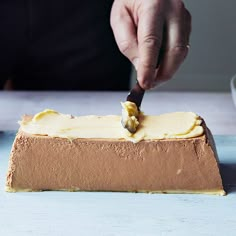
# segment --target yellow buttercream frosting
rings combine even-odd
[[[33,117],[33,121],[37,122],[37,121],[42,119],[43,117],[43,116],[51,114],[57,114],[59,113],[54,110],[50,109],[46,109],[43,111],[38,113]]]
[[[138,118],[140,113],[135,103],[127,101],[123,103],[121,103],[122,107],[122,117],[121,121],[124,128],[125,128],[131,133],[135,133],[139,124]]]
[[[125,129],[123,127],[121,123],[121,116],[112,115],[102,116],[97,116],[93,115],[87,116],[80,116],[74,117],[70,115],[62,114],[49,109],[35,115],[33,119],[20,121],[21,130],[27,133],[35,135],[47,135],[53,137],[58,137],[72,139],[81,138],[112,139],[129,140],[133,142],[138,142],[142,140],[170,139],[173,138],[180,139],[197,137],[202,135],[204,131],[201,125],[201,120],[199,116],[192,112],[177,112],[164,114],[156,116],[148,116],[140,115],[138,130],[132,135]]]

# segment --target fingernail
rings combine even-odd
[[[168,82],[166,81],[162,81],[157,85],[160,87],[166,84]]]
[[[153,83],[152,81],[151,87],[152,89],[156,87],[158,84],[157,80],[156,82],[155,80]]]
[[[143,84],[144,89],[149,89],[153,86],[150,85],[152,85],[149,81],[145,81]]]
[[[139,60],[138,58],[134,58],[132,62],[132,63],[134,66],[136,70],[138,70],[138,66]]]
[[[152,88],[159,87],[163,86],[166,82],[167,81],[156,81],[152,83]]]

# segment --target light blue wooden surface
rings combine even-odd
[[[113,236],[120,235],[125,236],[138,235],[172,235],[176,236],[181,235],[236,235],[236,136],[215,136],[218,152],[222,166],[223,178],[226,188],[229,192],[227,196],[195,195],[182,195],[121,193],[71,192],[46,192],[24,193],[8,193],[4,192],[5,176],[7,169],[9,154],[15,133],[13,132],[2,132],[0,135],[0,236],[16,235],[20,235],[24,236],[29,235],[49,236],[54,235],[102,235]]]

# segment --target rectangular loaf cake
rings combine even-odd
[[[151,122],[148,123],[148,117],[143,118],[139,131],[135,136],[129,135],[121,130],[120,117],[116,116],[98,116],[74,117],[47,110],[34,116],[24,116],[18,133],[15,139],[10,156],[9,168],[7,176],[6,191],[12,192],[21,191],[59,190],[76,191],[120,191],[166,193],[203,193],[224,195],[217,154],[212,136],[209,130],[199,117],[193,122],[189,120],[189,127],[183,127],[187,123],[184,119],[176,134],[168,123],[166,130],[160,118],[150,117]],[[200,134],[194,134],[193,130],[203,130]],[[150,126],[154,121],[159,124]],[[183,129],[190,129],[182,134]],[[150,133],[157,132],[156,136]],[[163,120],[168,122],[168,117]],[[191,132],[193,137],[188,137]]]

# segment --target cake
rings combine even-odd
[[[13,144],[10,156],[6,185],[7,192],[27,191],[58,190],[73,191],[117,191],[163,193],[201,193],[223,195],[225,194],[222,183],[217,154],[212,134],[201,117],[191,112],[179,112],[164,114],[157,116],[140,116],[138,130],[132,134],[122,127],[120,116],[77,116],[65,115],[52,110],[46,110],[33,116],[24,116],[20,123],[20,127]]]

